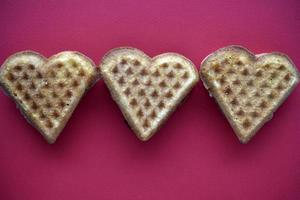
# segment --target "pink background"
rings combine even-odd
[[[16,108],[14,103],[1,92],[0,97],[0,199],[6,200],[15,199],[172,199],[265,199],[300,199],[300,88],[298,87],[276,113],[272,121],[264,126],[249,144],[241,145],[214,101],[210,99],[201,82],[195,87],[189,99],[174,113],[163,127],[149,142],[141,143],[127,127],[117,106],[112,100],[104,82],[100,80],[83,99],[55,145],[48,145],[37,131],[28,124]],[[281,51],[287,54],[300,66],[300,0],[266,1],[196,1],[121,1],[117,0],[103,1],[20,1],[2,0],[0,4],[0,57],[1,63],[11,54],[21,50],[31,49],[48,56],[63,50],[78,50],[90,57],[98,64],[102,56],[111,48],[127,45],[139,48],[152,56],[169,51],[181,53],[191,59],[198,67],[204,57],[219,48],[231,44],[242,44],[257,53],[273,51]]]

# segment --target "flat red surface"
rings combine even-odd
[[[0,199],[6,200],[23,199],[139,199],[223,199],[227,200],[254,199],[285,199],[292,200],[300,199],[300,87],[297,88],[275,114],[271,122],[267,123],[248,145],[240,144],[215,102],[210,98],[200,82],[194,89],[189,98],[170,118],[158,133],[147,143],[140,142],[127,127],[117,106],[110,97],[109,93],[101,79],[83,99],[55,145],[48,145],[37,131],[26,122],[11,99],[0,92]],[[257,53],[276,51],[281,51],[289,55],[296,65],[300,66],[300,0],[286,1],[211,1],[120,1],[116,0],[104,1],[19,1],[1,0],[0,5],[0,59],[2,63],[9,55],[21,50],[30,49],[48,56],[64,50],[75,50],[80,51],[90,57],[97,63],[106,52],[112,48],[127,45],[139,48],[152,56],[165,52],[172,51],[180,53],[191,59],[198,67],[204,57],[219,48],[231,44],[240,44]]]

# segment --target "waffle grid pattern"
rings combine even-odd
[[[9,68],[6,74],[4,75],[10,88],[14,91],[13,96],[18,99],[19,103],[25,107],[25,110],[29,110],[32,118],[40,122],[41,129],[48,131],[58,126],[61,121],[67,113],[74,98],[74,94],[78,93],[79,88],[86,87],[85,80],[86,82],[87,75],[83,67],[78,64],[75,60],[72,60],[68,63],[63,63],[58,61],[51,65],[48,70],[44,73],[33,64],[27,64],[21,63]]]
[[[282,97],[292,84],[292,78],[293,74],[289,71],[285,65],[274,63],[269,63],[262,65],[244,62],[238,59],[229,59],[225,58],[219,62],[217,61],[212,63],[210,67],[206,73],[209,74],[210,79],[215,85],[214,89],[224,101],[231,115],[236,122],[239,128],[246,131],[250,131],[256,127],[261,121],[265,117],[269,115],[273,108]]]
[[[158,115],[174,103],[173,101],[177,93],[184,88],[184,81],[190,78],[189,71],[177,62],[172,62],[164,63],[158,66],[144,66],[141,62],[136,59],[123,56],[125,57],[120,57],[119,61],[115,65],[111,67],[111,73],[114,81],[118,83],[119,91],[122,91],[127,100],[129,108],[143,128],[145,132],[151,127],[155,120],[159,120]]]

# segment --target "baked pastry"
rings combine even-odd
[[[183,56],[175,53],[165,53],[151,58],[138,49],[127,47],[113,49],[104,56],[100,66],[101,75],[109,89],[113,98],[119,106],[126,120],[139,139],[143,141],[150,139],[166,120],[192,88],[198,80],[198,74],[192,62]]]
[[[246,49],[240,46],[229,46],[218,50],[207,57],[202,61],[200,72],[200,77],[211,95],[213,96],[219,105],[239,139],[243,143],[247,143],[266,122],[271,119],[273,114],[276,110],[283,102],[297,85],[299,81],[299,74],[295,66],[288,56],[281,53],[272,53],[255,55]]]
[[[97,72],[94,63],[87,57],[77,52],[67,51],[59,53],[48,59],[38,53],[31,51],[22,51],[11,56],[5,61],[0,70],[0,84],[8,95],[11,96],[18,106],[27,120],[40,132],[49,143],[54,143],[57,138],[69,119],[84,93],[97,79]]]

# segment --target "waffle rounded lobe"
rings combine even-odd
[[[140,140],[148,140],[159,128],[168,117],[175,109],[177,105],[190,90],[194,84],[198,81],[198,76],[193,64],[187,59],[180,55],[172,53],[162,54],[153,58],[151,58],[139,50],[132,48],[120,48],[110,51],[103,59],[100,68],[103,77],[114,99],[118,104],[129,124]]]
[[[80,99],[86,90],[95,80],[95,68],[93,63],[86,57],[76,52],[62,52],[53,56],[47,60],[47,59],[35,52],[20,52],[8,58],[1,68],[0,78],[1,84],[9,95],[13,97],[16,102],[22,110],[27,119],[39,130],[49,143],[53,143],[56,139],[68,120]]]
[[[256,132],[267,121],[271,118],[272,114],[280,105],[289,94],[299,81],[298,73],[291,60],[285,55],[277,53],[264,54],[256,56],[244,48],[237,46],[230,46],[219,50],[207,57],[202,63],[200,74],[201,78],[211,94],[213,95],[235,131],[241,142],[246,143]]]

